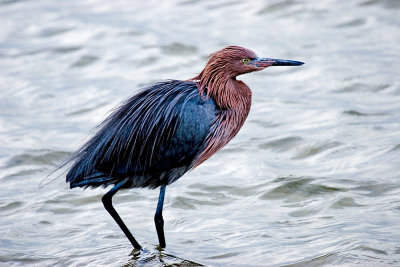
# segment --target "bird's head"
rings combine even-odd
[[[236,76],[243,74],[262,70],[270,66],[297,66],[302,65],[305,63],[297,61],[266,58],[260,58],[252,50],[237,46],[229,46],[210,55],[210,57],[204,69],[195,77],[189,80],[196,81],[198,86],[200,95],[207,91],[207,96],[213,96],[219,106],[227,107],[231,106],[225,102],[228,100],[222,97],[229,95],[233,97],[236,92],[226,85],[231,81],[236,80]]]
[[[209,61],[206,65],[205,70],[212,70],[211,73],[223,73],[228,76],[233,77],[243,74],[255,71],[259,71],[264,69],[270,66],[296,66],[303,65],[303,62],[288,60],[265,58],[261,58],[257,56],[254,52],[248,49],[242,47],[236,46],[229,46],[211,54]]]

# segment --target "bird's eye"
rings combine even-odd
[[[250,59],[246,58],[244,59],[242,59],[242,63],[245,64],[249,64],[250,63]]]

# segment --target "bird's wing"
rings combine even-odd
[[[215,117],[216,107],[211,99],[205,100],[199,95],[196,84],[192,82],[171,80],[154,84],[146,88],[125,102],[100,125],[100,129],[95,136],[84,145],[71,159],[74,163],[67,175],[67,181],[76,186],[101,186],[101,179],[97,173],[104,177],[104,186],[113,183],[117,180],[128,176],[132,177],[132,187],[155,187],[162,183],[169,183],[178,178],[190,168],[194,159],[204,147],[206,138],[210,130],[211,125]],[[81,182],[93,176],[93,184],[89,181]],[[155,176],[159,177],[160,181],[155,182]]]

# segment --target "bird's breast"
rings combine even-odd
[[[251,104],[251,93],[247,98],[243,98],[234,105],[233,104],[231,109],[220,109],[211,126],[210,131],[208,135],[206,140],[206,144],[204,149],[197,158],[194,162],[194,167],[196,167],[209,158],[215,153],[222,148],[238,133],[240,129],[243,125],[249,113]]]

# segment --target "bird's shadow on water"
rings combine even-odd
[[[153,249],[149,250],[150,249],[143,249],[139,250],[135,249],[131,252],[131,259],[123,267],[142,266],[179,266],[194,267],[203,266],[205,265],[188,260],[183,259],[173,255],[165,253],[163,249],[158,246]]]

